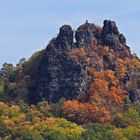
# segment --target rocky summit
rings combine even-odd
[[[32,103],[36,103],[44,99],[51,103],[52,102],[58,102],[58,100],[62,98],[69,99],[75,99],[79,97],[81,101],[89,101],[90,92],[91,86],[95,80],[95,76],[91,75],[91,70],[98,73],[101,72],[111,71],[118,82],[115,87],[121,89],[124,95],[128,95],[131,101],[136,101],[140,99],[139,95],[139,89],[138,85],[134,88],[129,86],[132,81],[138,81],[138,77],[135,71],[138,71],[137,66],[131,66],[134,60],[136,64],[139,63],[139,59],[132,55],[128,46],[127,47],[126,39],[123,34],[119,32],[118,28],[115,22],[110,20],[105,20],[103,23],[103,27],[98,26],[93,23],[88,23],[88,21],[82,25],[74,32],[70,25],[64,25],[61,27],[58,35],[50,41],[45,50],[42,51],[38,61],[39,61],[35,69],[28,73],[30,79],[34,84],[28,84],[29,96],[29,101]],[[110,91],[113,85],[107,85]]]
[[[132,54],[128,45],[125,37],[119,30],[115,22],[110,20],[105,20],[102,27],[93,23],[86,22],[75,30],[69,25],[63,25],[60,29],[58,35],[50,41],[45,49],[36,52],[28,59],[22,58],[16,66],[5,62],[0,70],[0,139],[11,140],[15,140],[19,139],[24,140],[87,140],[87,139],[92,140],[140,140],[140,60],[136,54]]]

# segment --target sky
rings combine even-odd
[[[127,45],[130,46],[132,53],[136,52],[140,57],[140,34],[139,36],[140,30],[140,0],[0,0],[0,68],[4,62],[11,63],[15,64],[19,62],[20,59],[24,57],[29,58],[34,52],[42,49],[46,47],[48,43],[51,38],[55,37],[59,31],[59,29],[63,24],[67,24],[71,25],[73,29],[77,29],[79,25],[83,24],[87,20],[92,23],[98,24],[98,25],[102,26],[105,19],[110,19],[115,21],[118,27],[120,32],[124,34],[127,40]]]

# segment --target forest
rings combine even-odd
[[[130,48],[127,46],[125,36],[119,32],[115,22],[110,20],[105,20],[103,27],[87,22],[82,25],[75,31],[68,25],[63,25],[60,29],[59,34],[51,40],[45,49],[35,52],[29,59],[23,58],[15,65],[5,62],[0,70],[0,140],[140,140],[140,61],[137,55],[131,53]]]

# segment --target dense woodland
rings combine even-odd
[[[81,26],[74,32],[68,24],[61,27],[58,36],[52,39],[46,48],[33,54],[30,59],[22,58],[16,66],[5,62],[0,70],[0,139],[5,140],[140,140],[140,61],[136,54],[132,54],[129,48],[126,44],[126,40],[122,33],[121,35],[114,21],[106,20],[105,19],[103,27],[98,26],[87,22]],[[73,37],[75,37],[75,42]]]

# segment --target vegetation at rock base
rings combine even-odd
[[[22,58],[16,66],[5,62],[0,70],[0,139],[5,140],[139,140],[140,138],[140,60],[136,54],[131,54],[130,48],[127,46],[125,36],[119,32],[115,22],[110,20],[104,20],[103,27],[87,22],[82,25],[74,32],[70,25],[63,25],[60,29],[59,34],[51,40],[46,48],[33,54],[30,59]]]
[[[120,114],[119,112],[112,121],[113,122],[103,123],[90,123],[86,122],[85,121],[86,125],[78,125],[63,118],[57,117],[54,115],[56,110],[50,105],[45,101],[41,102],[36,105],[28,105],[22,101],[17,104],[18,105],[10,104],[8,105],[2,102],[0,102],[0,138],[4,140],[13,140],[17,139],[26,140],[47,140],[45,139],[54,140],[88,140],[86,139],[93,140],[125,140],[123,139],[133,140],[131,139],[139,140],[140,136],[140,112],[138,109],[139,103],[133,103],[125,104],[127,108],[125,112]],[[78,119],[78,120],[82,121],[82,119],[86,119],[88,120],[91,118],[96,120],[95,115],[89,114],[86,117],[84,113],[83,112],[83,116],[77,114],[77,118],[72,114],[69,115],[73,116],[73,121]],[[63,104],[59,105],[60,104],[54,105],[60,109]],[[87,108],[85,108],[85,111],[88,111]],[[73,112],[75,111],[74,109]]]

